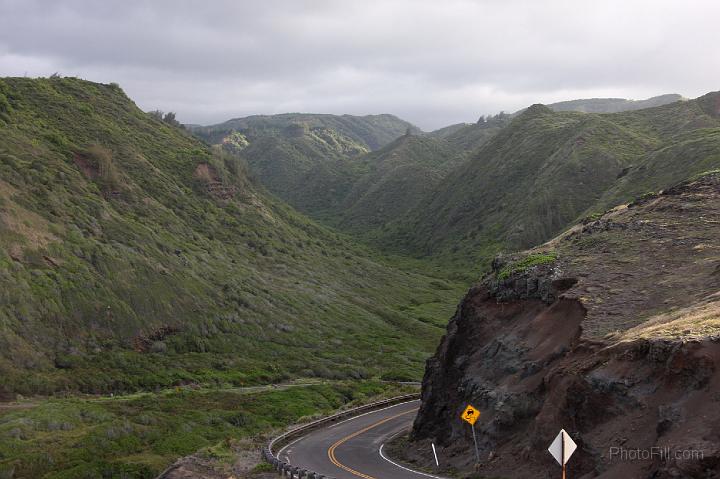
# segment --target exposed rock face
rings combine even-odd
[[[639,478],[720,478],[720,359],[718,279],[714,271],[720,257],[719,221],[720,185],[716,174],[685,184],[584,225],[545,246],[559,252],[558,260],[497,279],[508,258],[494,262],[494,272],[470,290],[458,308],[434,357],[428,361],[423,387],[422,404],[412,432],[416,452],[425,450],[427,440],[440,445],[442,459],[448,466],[469,472],[474,468],[471,428],[458,418],[467,402],[479,408],[483,414],[476,424],[481,458],[480,477],[536,478],[557,477],[560,468],[545,450],[561,428],[566,429],[580,446],[567,467],[570,477]],[[636,255],[634,249],[652,229],[652,239],[668,246]],[[619,331],[601,338],[595,333],[611,320]],[[697,303],[714,312],[693,322]],[[427,455],[409,452],[406,461],[427,462]],[[615,240],[631,243],[626,249],[617,249]],[[583,330],[586,324],[594,325],[592,335]],[[676,335],[678,323],[688,328]]]

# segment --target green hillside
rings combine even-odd
[[[390,115],[378,115],[366,117],[300,114],[287,114],[270,116],[256,116],[233,120],[211,127],[190,127],[193,134],[210,143],[241,156],[248,164],[250,174],[271,192],[294,207],[331,226],[345,230],[366,239],[382,236],[380,230],[388,223],[400,219],[434,189],[445,176],[469,157],[471,153],[491,138],[510,122],[510,115],[502,114],[482,119],[474,124],[458,124],[426,135],[410,124]]]
[[[459,165],[466,157],[445,140],[409,134],[405,135],[383,148],[356,159],[357,177],[336,214],[340,219],[340,226],[361,236],[368,236],[374,229],[383,227],[387,222],[401,218],[425,197],[432,193],[448,172]]]
[[[220,124],[203,127],[192,127],[193,132],[211,143],[218,143],[221,139],[234,132],[239,132],[251,139],[263,136],[272,136],[290,127],[300,124],[310,129],[321,128],[333,130],[342,136],[346,137],[370,150],[378,149],[394,140],[405,133],[408,129],[415,133],[419,133],[419,129],[410,123],[389,114],[359,116],[347,115],[289,113],[274,115],[257,115],[229,120]]]
[[[455,285],[393,268],[344,237],[318,225],[257,189],[245,174],[245,165],[236,157],[208,147],[183,131],[141,112],[118,87],[71,79],[39,79],[6,78],[0,81],[0,391],[5,396],[63,391],[116,392],[196,382],[238,385],[301,376],[337,377],[381,375],[416,378],[427,355],[433,348],[457,295]]]
[[[434,136],[438,136],[446,141],[455,149],[469,155],[473,153],[482,145],[493,137],[503,128],[509,124],[512,118],[511,115],[502,113],[494,116],[483,117],[477,122],[473,124],[467,124],[461,127],[452,126],[447,129],[443,129],[430,133]]]
[[[344,198],[356,177],[353,158],[368,152],[367,148],[351,139],[340,134],[334,130],[321,127],[311,129],[303,124],[296,124],[279,133],[252,139],[238,154],[247,162],[252,174],[267,189],[302,212],[322,216],[338,207]]]
[[[650,109],[611,114],[589,114],[573,112],[555,112],[544,106],[536,105],[529,108],[483,145],[470,160],[451,173],[438,188],[438,192],[425,198],[407,218],[390,226],[381,241],[385,247],[452,262],[459,268],[480,268],[497,250],[526,248],[540,243],[587,215],[599,212],[649,191],[661,189],[702,171],[720,166],[720,117],[718,103],[720,94],[714,93],[696,100],[674,103]]]
[[[210,144],[221,145],[225,149],[241,156],[247,163],[251,173],[268,190],[297,209],[319,219],[334,219],[352,186],[361,176],[355,158],[386,145],[408,132],[420,132],[413,125],[391,115],[374,115],[362,116],[294,113],[268,116],[254,116],[231,120],[214,126],[189,128],[194,134]]]

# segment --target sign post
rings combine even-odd
[[[577,448],[577,445],[565,430],[561,429],[560,433],[556,437],[548,449],[550,453],[562,467],[562,479],[566,479],[566,465],[569,459]]]
[[[480,465],[480,458],[476,435],[474,425],[480,415],[480,411],[475,408],[471,405],[469,403],[461,415],[461,420],[468,422],[471,426],[477,464]]]

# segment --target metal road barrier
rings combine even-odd
[[[392,405],[420,398],[419,393],[415,393],[391,398],[351,409],[317,420],[290,430],[281,435],[274,438],[261,451],[263,459],[273,466],[279,475],[292,479],[336,479],[322,474],[293,466],[277,457],[273,451],[278,446],[287,444],[291,441],[308,433],[315,429],[334,422],[366,412],[371,411]]]

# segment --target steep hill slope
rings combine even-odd
[[[422,404],[412,436],[418,442],[395,452],[428,466],[427,442],[435,440],[447,469],[473,470],[472,434],[458,416],[468,402],[483,411],[476,426],[480,450],[480,475],[488,477],[541,478],[560,469],[545,449],[561,428],[566,429],[580,446],[568,465],[569,477],[715,478],[720,468],[720,408],[716,407],[720,390],[720,226],[720,173],[714,172],[637,201],[578,226],[539,248],[493,261],[493,271],[469,291],[449,325],[447,333],[427,367],[423,385]],[[628,450],[637,457],[627,460]]]
[[[720,117],[715,108],[720,94],[714,93],[693,101],[678,102],[651,109],[604,115],[553,111],[541,105],[532,106],[481,147],[471,159],[449,175],[438,188],[438,194],[427,197],[406,219],[388,229],[382,244],[408,248],[421,255],[432,255],[478,265],[500,249],[521,249],[543,242],[586,215],[597,213],[640,194],[664,188],[691,175],[720,165]]]
[[[294,125],[279,133],[267,136],[261,136],[251,140],[238,154],[246,161],[252,174],[271,192],[301,211],[318,216],[326,216],[328,211],[333,212],[343,200],[357,176],[353,158],[370,151],[365,147],[331,129],[321,128],[310,129],[305,125]]]
[[[453,292],[446,283],[390,268],[340,236],[316,224],[259,191],[247,180],[242,162],[140,111],[117,86],[96,84],[75,79],[32,79],[6,78],[0,84],[0,393],[42,393],[67,389],[91,392],[132,390],[188,382],[216,381],[237,384],[281,379],[290,376],[336,376],[392,373],[406,378],[414,375],[439,333],[437,312],[445,309]]]
[[[268,116],[254,116],[231,120],[214,126],[189,128],[195,135],[212,144],[222,145],[224,149],[240,154],[247,162],[251,172],[268,190],[301,211],[323,219],[334,217],[353,184],[360,177],[355,158],[386,145],[408,132],[420,132],[413,125],[391,115],[376,115],[362,116],[294,113]]]
[[[457,166],[465,159],[464,155],[446,141],[427,137],[408,134],[379,150],[367,154],[356,159],[357,177],[336,214],[341,218],[340,226],[362,236],[377,228],[381,228],[389,221],[400,218],[417,205],[422,198],[432,193],[447,173]]]

